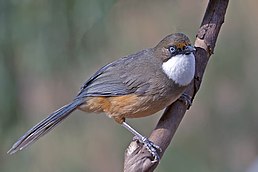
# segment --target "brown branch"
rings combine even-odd
[[[229,0],[210,0],[208,5],[201,25],[195,40],[195,46],[197,50],[195,54],[196,58],[196,70],[194,79],[187,89],[186,93],[191,96],[193,100],[200,87],[205,69],[209,59],[214,50],[216,41],[221,27],[224,22],[224,19]],[[159,145],[163,151],[159,154],[162,157],[166,149],[170,143],[187,109],[186,105],[180,102],[181,101],[177,101],[169,106],[165,111],[158,123],[156,127],[152,132],[149,138],[152,141],[157,145]],[[125,172],[152,171],[157,167],[158,163],[152,163],[151,160],[153,159],[149,152],[139,143],[133,140],[125,152],[124,169]]]

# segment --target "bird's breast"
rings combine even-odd
[[[168,78],[173,80],[176,83],[182,86],[185,86],[189,84],[192,80],[194,76],[195,72],[195,58],[192,52],[189,55],[181,54],[175,56],[170,58],[170,59],[162,64],[162,68],[164,72],[168,77]]]

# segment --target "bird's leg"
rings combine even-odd
[[[147,150],[151,153],[154,158],[155,159],[151,162],[155,163],[153,162],[158,162],[160,159],[160,155],[159,157],[158,151],[161,152],[162,152],[161,148],[160,147],[156,145],[146,137],[143,136],[138,132],[134,129],[128,124],[125,122],[123,122],[120,124],[134,135],[136,136],[139,141],[140,142],[146,146]]]
[[[179,100],[183,102],[187,107],[188,110],[191,106],[192,104],[192,99],[188,94],[184,93],[179,97]]]

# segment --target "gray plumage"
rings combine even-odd
[[[64,106],[50,114],[50,115],[41,121],[25,133],[12,147],[8,152],[10,154],[12,154],[27,147],[49,132],[61,122],[66,118],[68,117],[70,113],[76,109],[77,107],[83,103],[83,100],[76,100],[71,103]]]
[[[121,58],[103,67],[94,74],[90,79],[85,82],[80,91],[76,97],[76,99],[84,97],[93,96],[114,96],[131,94],[133,93],[139,95],[146,93],[150,86],[153,79],[159,77],[160,73],[160,68],[162,61],[154,56],[152,48],[138,52],[137,54],[133,54],[129,56]],[[148,71],[148,75],[142,75],[142,71]],[[140,61],[140,64],[136,64]],[[157,70],[157,65],[159,67]],[[127,74],[130,73],[130,75]]]
[[[140,51],[140,52],[119,59],[101,68],[84,83],[79,92],[72,102],[64,106],[52,113],[25,133],[12,147],[8,152],[8,153],[12,154],[27,147],[54,128],[70,115],[74,110],[78,108],[85,111],[81,106],[87,105],[88,101],[96,99],[95,97],[109,97],[106,99],[114,99],[115,96],[132,95],[137,98],[132,102],[119,105],[116,100],[111,109],[103,109],[100,102],[96,105],[91,102],[97,110],[106,112],[113,117],[116,117],[120,115],[120,118],[135,118],[150,115],[162,109],[170,104],[178,98],[187,86],[180,86],[177,84],[164,73],[162,66],[163,63],[173,56],[169,52],[168,46],[176,46],[178,40],[183,45],[188,45],[189,39],[184,35],[180,33],[176,33],[168,36],[161,41],[156,47]],[[177,53],[192,53],[179,48]],[[89,110],[94,110],[94,108]]]

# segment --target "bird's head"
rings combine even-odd
[[[169,35],[159,42],[157,46],[155,48],[154,46],[154,51],[155,57],[161,59],[162,61],[162,69],[169,79],[171,79],[176,83],[181,86],[185,86],[189,84],[193,78],[194,77],[195,69],[195,58],[193,53],[195,49],[191,44],[189,39],[185,34],[181,33],[177,33]]]
[[[165,38],[158,43],[156,47],[154,47],[154,51],[156,55],[156,57],[161,58],[164,62],[169,60],[171,57],[182,54],[184,55],[188,55],[195,51],[195,49],[191,44],[190,40],[185,34],[181,33],[175,33],[165,37]]]

